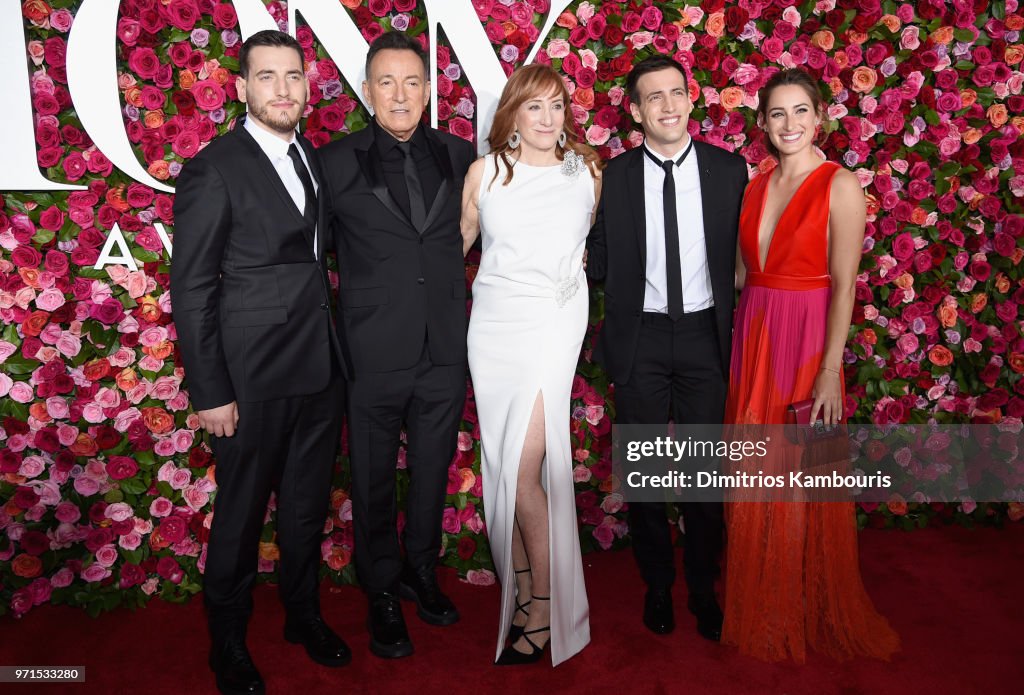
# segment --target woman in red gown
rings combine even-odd
[[[865,224],[865,200],[857,177],[834,163],[821,160],[813,147],[825,106],[816,82],[809,74],[797,68],[776,74],[759,93],[758,122],[779,165],[749,183],[740,219],[738,277],[742,289],[734,331],[726,422],[740,426],[784,423],[787,405],[813,397],[812,423],[817,416],[832,425],[843,418],[842,356],[852,317],[856,274],[861,256]],[[899,648],[899,637],[875,609],[862,584],[858,562],[856,519],[852,502],[763,501],[730,503],[726,510],[728,544],[722,641],[763,660],[805,660],[808,647],[838,659],[861,655],[886,659]],[[779,468],[800,464],[791,449],[767,464]]]

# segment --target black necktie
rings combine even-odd
[[[404,176],[408,190],[410,206],[410,218],[415,228],[421,232],[426,219],[426,213],[423,190],[412,151],[411,142],[405,141],[397,145],[404,155]]]
[[[305,192],[305,204],[303,214],[305,220],[311,228],[315,225],[317,216],[317,198],[312,180],[308,171],[300,156],[297,145],[293,142],[288,149],[288,155],[301,182]]]
[[[684,161],[692,146],[692,142],[677,160],[666,160],[662,162],[645,147],[645,154],[664,169],[665,175],[663,187],[664,229],[665,235],[668,314],[671,320],[676,321],[683,315],[683,295],[676,197],[674,178],[674,168]]]

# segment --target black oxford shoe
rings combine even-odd
[[[265,691],[264,683],[242,639],[230,639],[219,645],[215,645],[210,654],[209,663],[215,675],[218,690],[225,695],[263,695]]]
[[[669,634],[674,630],[675,624],[671,594],[669,589],[661,589],[651,588],[646,592],[643,617],[644,624],[648,629],[657,634]]]
[[[349,664],[351,660],[351,651],[345,642],[319,617],[299,621],[291,621],[286,623],[284,637],[289,643],[302,645],[311,659],[318,664],[331,667],[339,667]]]
[[[432,625],[441,626],[451,625],[459,620],[460,616],[456,608],[447,596],[443,594],[437,582],[434,568],[416,568],[406,567],[403,571],[400,581],[399,590],[401,597],[408,600],[414,601],[417,607],[417,615],[425,622]]]
[[[370,634],[370,651],[380,658],[400,658],[413,654],[413,646],[408,634],[398,597],[391,593],[381,592],[370,595],[370,607],[368,619],[368,627]]]
[[[688,609],[697,619],[697,631],[704,638],[716,642],[720,641],[723,621],[723,614],[713,592],[707,593],[691,594],[688,600]]]

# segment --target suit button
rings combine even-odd
[[[421,284],[425,284],[425,279],[422,277],[418,278],[417,279],[417,283],[423,285]]]
[[[321,310],[327,311],[329,308],[328,304],[326,303],[322,303],[320,306]]]

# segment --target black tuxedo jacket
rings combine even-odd
[[[338,255],[340,291],[338,330],[347,345],[355,376],[363,372],[385,372],[413,367],[421,357],[426,339],[432,364],[452,365],[466,360],[466,283],[460,223],[463,180],[476,152],[470,142],[420,125],[443,177],[434,201],[426,201],[427,216],[422,229],[416,229],[389,192],[375,144],[374,127],[367,127],[328,145],[320,151],[333,196],[334,239]]]
[[[613,159],[604,171],[601,201],[596,222],[589,235],[587,274],[593,280],[604,280],[605,317],[595,354],[614,382],[626,383],[631,373],[636,352],[644,301],[646,277],[646,221],[645,212],[643,150],[638,147]],[[711,281],[723,373],[728,374],[731,346],[731,332],[735,300],[734,279],[738,223],[741,204],[748,177],[743,157],[695,140],[694,145],[698,159],[706,249]]]
[[[218,138],[185,165],[179,175],[174,204],[175,229],[171,275],[173,313],[192,403],[198,411],[236,401],[266,400],[317,393],[327,387],[332,372],[331,361],[336,360],[343,374],[347,371],[333,326],[329,304],[330,290],[324,258],[329,225],[329,194],[317,153],[303,136],[297,138],[318,184],[318,258],[313,255],[313,231],[307,224],[268,158],[240,121],[232,131]]]

